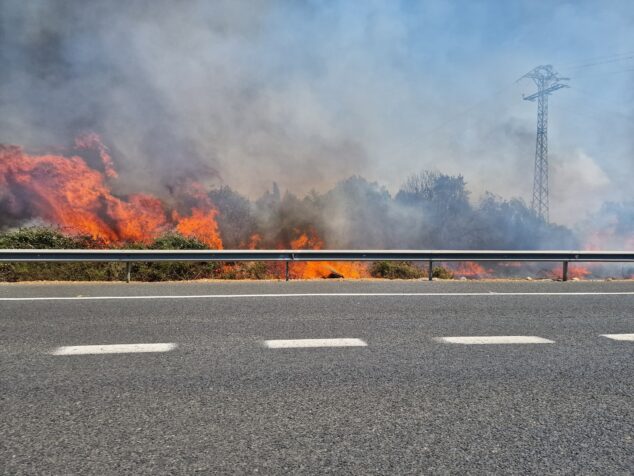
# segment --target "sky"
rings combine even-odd
[[[630,1],[366,1],[232,0],[175,2],[164,0],[131,2],[30,0],[0,3],[0,142],[21,145],[34,153],[65,147],[81,132],[94,131],[102,136],[121,172],[117,187],[121,193],[144,191],[161,194],[179,177],[194,176],[213,185],[225,184],[253,198],[276,182],[283,188],[303,196],[312,189],[323,191],[352,174],[385,184],[394,194],[408,174],[426,169],[464,176],[475,201],[487,190],[506,198],[519,196],[530,203],[535,145],[536,104],[521,98],[535,91],[535,84],[520,77],[538,65],[551,64],[570,84],[550,97],[549,125],[551,221],[571,225],[598,209],[604,201],[630,201],[634,168],[634,4]]]

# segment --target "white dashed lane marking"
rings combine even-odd
[[[554,341],[535,336],[456,336],[454,337],[440,337],[435,339],[436,341],[445,343],[471,345],[505,344],[541,344],[554,343]]]
[[[600,336],[605,337],[607,337],[606,338],[618,341],[634,341],[634,333],[629,333],[631,334],[605,334]]]
[[[90,345],[65,346],[58,347],[47,353],[58,356],[135,353],[153,353],[168,352],[177,348],[177,343],[139,343],[137,344]],[[552,344],[556,341],[537,336],[451,336],[447,337],[435,337],[434,341],[450,344],[473,345],[498,345],[503,344],[507,345],[520,344]],[[369,344],[359,338],[322,338],[320,339],[290,339],[268,340],[263,341],[264,346],[270,349],[303,348],[365,347]],[[616,341],[634,341],[634,333],[625,334],[603,334],[599,336]]]
[[[367,343],[360,339],[354,338],[335,338],[331,339],[302,339],[280,340],[268,340],[264,341],[264,345],[268,348],[272,349],[289,348],[308,348],[331,347],[360,347],[367,346]]]
[[[87,355],[104,354],[137,353],[166,352],[176,349],[177,345],[173,343],[147,343],[145,344],[128,344],[106,345],[88,345],[70,346],[58,347],[50,353],[53,355]]]

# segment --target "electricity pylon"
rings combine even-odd
[[[552,65],[543,65],[535,68],[519,79],[528,78],[533,79],[538,88],[537,92],[528,96],[523,96],[523,100],[538,101],[537,119],[536,150],[535,155],[533,190],[531,205],[532,209],[537,216],[546,222],[549,222],[548,148],[548,96],[555,91],[569,86],[560,82],[570,79],[561,77],[554,71]]]

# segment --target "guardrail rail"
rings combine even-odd
[[[505,261],[528,262],[562,262],[562,277],[563,281],[568,281],[568,262],[634,262],[634,251],[572,251],[550,250],[540,251],[520,250],[516,251],[498,250],[126,250],[2,249],[0,253],[0,263],[23,262],[126,262],[126,282],[131,281],[131,263],[138,262],[192,261],[197,262],[215,261],[220,262],[253,261],[281,261],[286,263],[286,280],[289,281],[289,264],[294,261],[419,261],[428,262],[429,270],[429,280],[432,280],[433,262],[460,261]]]

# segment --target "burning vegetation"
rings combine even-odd
[[[137,193],[122,197],[114,196],[109,182],[117,178],[112,159],[96,134],[78,138],[75,144],[77,153],[87,149],[96,150],[101,161],[102,172],[90,166],[85,159],[75,154],[67,156],[49,154],[43,155],[29,155],[17,146],[0,146],[0,216],[8,223],[20,223],[25,220],[38,219],[57,226],[70,233],[87,235],[108,245],[132,242],[148,242],[169,231],[176,230],[184,236],[196,238],[212,248],[223,248],[216,221],[217,212],[210,200],[197,184],[192,183],[189,189],[194,191],[175,198],[180,202],[189,202],[193,205],[183,213],[150,194]]]
[[[542,222],[518,199],[504,200],[488,193],[475,204],[471,201],[463,177],[426,172],[410,176],[394,197],[385,188],[357,176],[350,177],[323,194],[313,192],[302,198],[287,192],[282,194],[276,185],[254,202],[227,187],[208,187],[196,177],[181,177],[166,185],[163,194],[150,194],[141,189],[128,193],[123,192],[114,161],[108,149],[96,134],[86,134],[76,139],[70,150],[47,154],[29,154],[17,146],[0,145],[0,233],[34,224],[51,226],[60,230],[47,238],[41,229],[38,236],[15,232],[0,247],[56,247],[55,242],[70,247],[210,248],[277,249],[569,249],[611,247],[634,248],[634,204],[606,204],[600,215],[601,228],[590,227],[591,219],[575,232],[564,227]],[[415,278],[425,276],[424,268],[406,263],[384,263],[301,262],[292,264],[292,278],[360,278],[373,276],[389,278]],[[137,272],[149,279],[156,279],[167,269],[171,278],[214,277],[278,277],[284,274],[282,263],[249,263],[188,268],[168,265],[139,265]],[[525,275],[528,267],[505,263],[496,264],[454,263],[434,271],[435,276],[477,278]],[[583,267],[571,267],[573,277],[585,277],[603,274],[600,266]],[[546,277],[556,277],[556,270],[538,269]]]

